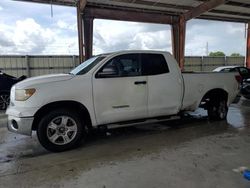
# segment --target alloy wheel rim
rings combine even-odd
[[[51,143],[58,145],[64,145],[70,143],[76,137],[77,131],[77,125],[75,121],[71,117],[67,116],[59,116],[51,120],[47,127],[47,137]]]

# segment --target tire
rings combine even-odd
[[[37,133],[38,139],[42,146],[48,150],[54,152],[60,152],[73,149],[77,147],[81,142],[82,139],[86,138],[86,132],[83,123],[76,112],[66,109],[57,109],[50,112],[43,117],[39,123],[37,130]]]
[[[208,116],[210,120],[218,120],[216,121],[224,120],[226,119],[228,111],[227,103],[225,99],[221,99],[217,100],[211,100],[208,106]]]
[[[10,94],[5,92],[4,93],[0,93],[0,110],[6,110],[10,102]]]

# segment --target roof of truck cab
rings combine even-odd
[[[169,52],[156,50],[124,50],[120,51],[116,51],[108,53],[100,54],[97,56],[101,55],[99,56],[103,55],[110,56],[108,55],[123,54],[138,53],[151,53],[158,54],[156,53],[161,54],[166,54],[173,55]]]

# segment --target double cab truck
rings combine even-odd
[[[91,129],[100,127],[111,128],[121,127],[134,125],[138,123],[155,122],[169,119],[173,116],[179,115],[186,111],[194,111],[200,106],[208,111],[208,117],[212,120],[223,120],[227,117],[228,107],[235,99],[239,91],[238,73],[182,73],[176,61],[170,53],[158,51],[122,51],[106,54],[98,55],[91,58],[84,62],[74,69],[68,74],[62,74],[48,75],[30,78],[18,83],[11,88],[10,104],[6,112],[8,116],[8,129],[13,132],[26,135],[32,135],[32,131],[36,131],[39,140],[42,146],[51,151],[58,152],[67,150],[77,147],[81,141]]]

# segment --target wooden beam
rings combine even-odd
[[[80,9],[80,4],[78,1],[77,6],[77,19],[78,33],[78,37],[79,53],[79,63],[82,63],[84,59],[83,48],[83,22],[82,24],[83,20],[82,15]]]
[[[185,21],[187,21],[191,19],[195,18],[201,15],[206,12],[215,8],[218,6],[226,3],[226,0],[211,0],[207,1],[194,8],[183,14]]]
[[[79,0],[80,5],[80,9],[82,13],[83,12],[86,6],[87,2],[87,0]]]
[[[249,69],[250,67],[250,22],[248,22],[247,37],[247,44],[246,49],[247,47],[246,52],[246,65]]]
[[[85,15],[88,17],[102,19],[118,20],[125,21],[140,22],[149,23],[168,24],[172,24],[174,19],[176,16],[172,16],[168,15],[153,13],[140,12],[127,10],[118,10],[114,9],[102,8],[86,7],[85,10]]]

